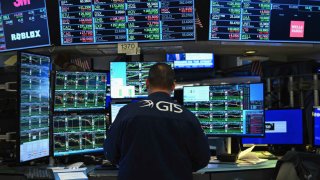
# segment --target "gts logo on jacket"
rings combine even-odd
[[[179,105],[172,103],[164,101],[160,101],[156,103],[155,106],[159,111],[164,111],[178,113],[182,113],[183,111],[183,110],[180,105]],[[141,101],[143,105],[139,107],[146,107],[153,108],[154,106],[154,102],[150,100],[145,100]]]

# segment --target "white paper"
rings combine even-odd
[[[82,172],[69,172],[67,173],[57,173],[58,176],[60,180],[70,180],[79,179],[84,180],[89,178]]]

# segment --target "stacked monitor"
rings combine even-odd
[[[318,147],[320,147],[320,107],[314,107],[313,114],[313,123],[314,127],[313,136],[313,144]]]
[[[303,111],[300,109],[279,109],[275,110],[265,110],[265,138],[243,138],[242,141],[243,144],[255,144],[288,145],[299,145],[303,144]]]
[[[90,110],[101,110],[105,109],[106,104],[106,100],[107,86],[106,87],[107,79],[107,73],[83,72],[63,72],[59,71],[56,73],[55,92],[55,96],[54,111],[67,111]]]
[[[106,130],[108,126],[109,118],[106,112],[107,80],[107,73],[95,72],[67,72],[57,71],[55,78],[55,89],[54,93],[55,99],[54,104],[53,127],[53,152],[54,156],[64,156],[78,154],[100,152],[103,150],[103,142],[106,137]]]
[[[103,143],[106,138],[106,130],[108,118],[105,113],[91,113],[87,114],[73,114],[57,115],[53,117],[53,130],[54,152],[54,156],[61,156],[84,153],[90,153],[102,151]]]
[[[173,62],[174,65],[173,65],[175,69],[199,69],[214,68],[214,54],[212,53],[176,53],[174,54],[167,54],[167,62]]]
[[[46,4],[46,0],[15,0],[17,1],[9,0],[0,0],[0,52],[12,50],[23,49],[35,47],[48,46],[50,45],[50,41],[48,23],[47,11]]]
[[[87,0],[83,1],[59,0],[59,4],[61,44],[64,45],[87,44],[93,44],[140,41],[141,42],[166,41],[191,40],[195,40],[195,23],[194,0],[186,0],[182,1],[176,0],[154,0],[142,1],[120,0],[102,1],[104,0]]]
[[[148,73],[151,66],[158,62],[110,62],[110,76],[111,94],[111,98],[119,99],[124,98],[144,98],[148,96],[146,85],[146,80],[148,76]],[[173,64],[168,62],[171,66]]]
[[[194,86],[190,87],[186,86],[183,89],[183,100],[184,106],[194,113],[199,120],[204,132],[209,136],[245,136],[260,137],[264,136],[264,88],[262,83],[258,83],[256,84],[240,84],[226,85],[204,86]]]
[[[276,42],[297,42],[320,43],[320,33],[314,33],[318,26],[317,19],[318,21],[320,13],[319,8],[320,3],[317,1],[300,1],[296,0],[290,1],[285,0],[263,1],[255,1],[251,0],[245,1],[232,1],[210,0],[209,35],[209,40],[238,41]]]
[[[50,81],[51,61],[50,57],[31,53],[19,53],[19,59],[18,57],[19,65],[18,70],[20,70],[18,89],[18,97],[19,101],[18,103],[19,115],[18,151],[17,155],[20,162],[28,161],[47,156],[49,156],[49,125],[50,103]]]

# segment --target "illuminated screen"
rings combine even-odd
[[[101,110],[105,109],[106,105],[107,87],[107,73],[89,72],[60,72],[60,71],[56,73],[55,90],[55,94],[54,111],[66,111],[89,110]]]
[[[303,124],[302,109],[288,109],[284,110],[265,110],[265,138],[243,138],[242,141],[243,144],[287,144],[291,145],[296,144],[303,144]]]
[[[111,61],[110,66],[111,98],[141,98],[149,96],[147,90],[146,85],[146,78],[147,80],[149,70],[151,66],[157,63],[158,62],[112,62]],[[171,63],[166,63],[171,65],[173,64]]]
[[[20,122],[19,120],[20,128],[20,162],[23,162],[47,156],[49,156],[49,127],[50,97],[50,81],[51,61],[50,57],[28,53],[20,53],[20,68],[21,72],[20,77]]]
[[[320,33],[315,33],[319,29],[318,20],[320,16],[319,5],[320,7],[320,1],[294,0],[273,0],[261,1],[247,0],[249,1],[210,0],[210,17],[209,40],[253,41],[291,42],[306,42],[319,43],[320,39]]]
[[[316,146],[320,146],[320,107],[314,107],[313,115],[314,125],[314,133],[313,131],[314,137],[314,145]]]
[[[173,62],[174,64],[174,68],[177,69],[183,69],[202,68],[213,68],[214,66],[214,57],[213,53],[178,53],[176,54],[167,54],[167,62]]]
[[[262,82],[257,84],[247,84],[229,85],[207,86],[195,86],[189,87],[185,86],[183,89],[183,96],[184,106],[194,113],[198,119],[204,131],[207,135],[220,136],[253,136],[258,137],[264,135],[264,94]]]
[[[53,116],[53,132],[54,156],[63,156],[77,154],[99,152],[103,152],[103,143],[106,138],[106,130],[108,127],[109,118],[106,114],[102,113],[95,113],[93,114],[71,115],[57,115]]]
[[[88,44],[95,44],[121,42],[146,41],[163,41],[186,40],[195,40],[195,35],[194,0],[186,0],[182,1],[176,0],[125,0],[85,0],[81,1],[69,0],[59,0],[61,39],[61,45]]]
[[[0,52],[5,51],[21,49],[29,48],[34,47],[46,46],[50,45],[50,41],[48,27],[48,20],[47,15],[46,4],[45,0],[0,0]]]
[[[111,122],[113,123],[121,108],[125,106],[126,105],[128,104],[111,104]]]

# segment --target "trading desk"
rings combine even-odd
[[[274,174],[274,172],[277,160],[269,160],[260,164],[250,165],[224,164],[210,164],[206,167],[200,170],[193,174],[193,179],[196,180],[236,180],[234,179],[241,180],[257,180],[255,179],[264,180],[270,180]],[[104,179],[105,180],[117,180],[117,171],[113,170],[92,170],[88,175],[89,179],[96,180]]]
[[[193,174],[193,179],[196,180],[257,180],[255,179],[264,180],[271,180],[273,176],[277,160],[269,160],[260,164],[252,165],[226,164],[210,164],[206,167],[198,171]],[[2,166],[0,169],[0,179],[8,179],[10,176],[10,179],[17,179],[21,180],[26,179],[28,172],[30,176],[30,170],[28,166],[14,167],[8,167]],[[89,165],[87,168],[87,175],[90,180],[116,180],[118,172],[117,170],[95,170],[95,165]],[[38,168],[47,169],[44,167],[33,167],[31,170],[34,168]],[[28,179],[33,179],[32,176]],[[47,179],[46,177],[42,179]]]

